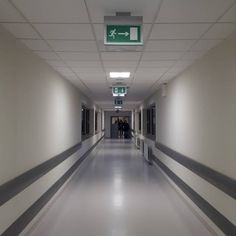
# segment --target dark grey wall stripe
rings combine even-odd
[[[54,168],[73,154],[79,150],[82,144],[81,142],[80,142],[58,155],[29,170],[0,186],[0,206],[2,205],[9,200],[22,191],[34,182]]]
[[[173,159],[204,179],[230,196],[235,199],[236,199],[236,181],[227,176],[224,175],[200,163],[175,151],[164,145],[160,143],[156,143],[156,148],[158,149]]]
[[[58,181],[54,184],[32,205],[10,226],[9,227],[1,236],[15,236],[19,235],[32,220],[39,212],[48,202],[60,188],[73,173],[80,165],[83,161],[96,146],[103,138],[105,136],[103,136],[72,166]]]
[[[173,172],[157,158],[153,155],[153,159],[158,166],[173,180],[176,185],[180,187],[185,194],[206,214],[227,236],[235,236],[236,234],[236,227],[226,218],[218,211],[204,199],[196,192],[191,188],[183,181]]]

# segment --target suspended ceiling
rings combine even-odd
[[[138,103],[155,91],[157,87],[173,78],[202,56],[209,50],[214,47],[236,30],[236,0],[127,0],[0,0],[0,23],[18,39],[42,58],[62,75],[80,88],[83,92],[91,97],[103,108],[111,108],[113,103],[110,86],[118,81],[110,79],[108,75],[110,71],[130,71],[132,76],[124,81],[130,88],[126,99],[126,109]],[[103,46],[103,20],[105,15],[115,15],[116,12],[131,12],[132,15],[143,16],[144,23],[143,28],[144,46]]]

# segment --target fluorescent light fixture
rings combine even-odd
[[[130,72],[110,72],[110,78],[129,78],[130,76]]]
[[[113,92],[113,97],[125,97],[125,94],[114,94]]]
[[[118,109],[122,109],[122,106],[116,106],[113,108]]]

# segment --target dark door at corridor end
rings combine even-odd
[[[110,137],[113,139],[123,139],[124,137],[124,132],[120,131],[118,128],[118,123],[116,126],[116,121],[117,123],[120,119],[122,122],[126,121],[129,125],[129,126],[131,129],[130,124],[130,117],[128,116],[111,116],[110,127],[110,133],[111,131]]]

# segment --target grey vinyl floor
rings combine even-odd
[[[31,230],[27,235],[36,236],[173,236],[204,236],[213,235],[205,224],[186,203],[170,184],[162,173],[157,167],[148,165],[143,159],[140,153],[130,141],[120,140],[103,140],[92,153],[82,166],[78,169],[73,177],[59,196],[36,225]]]

